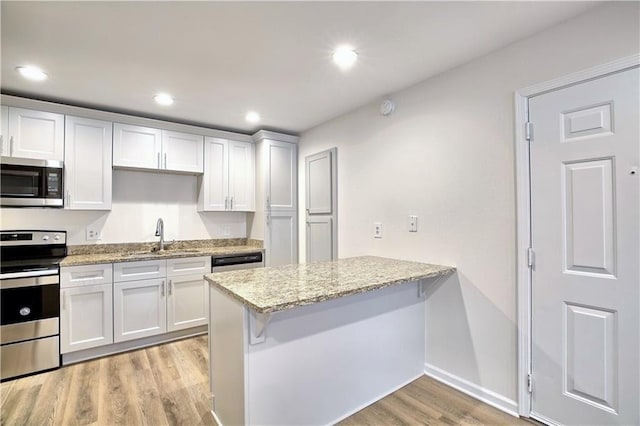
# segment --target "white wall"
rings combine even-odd
[[[299,167],[303,172],[305,156],[333,147],[338,147],[339,257],[369,254],[458,266],[458,275],[432,291],[427,302],[427,363],[505,398],[505,406],[513,409],[517,398],[516,383],[516,300],[514,114],[513,93],[520,88],[639,52],[639,3],[608,3],[553,28],[392,95],[397,104],[396,112],[388,117],[380,116],[377,101],[302,134],[299,149]],[[304,259],[305,248],[304,206],[300,207],[300,255]],[[407,233],[408,214],[419,215],[419,233]],[[383,239],[374,240],[372,236],[374,221],[383,222]],[[300,174],[299,199],[304,204],[304,175]],[[415,54],[429,54],[418,49]]]
[[[85,240],[85,228],[89,225],[96,225],[103,230],[101,243],[114,243],[156,241],[158,238],[154,236],[157,218],[162,217],[165,224],[165,240],[180,239],[239,238],[246,237],[246,213],[232,212],[197,212],[197,176],[117,170],[113,171],[113,202],[111,211],[68,211],[60,209],[13,209],[3,208],[0,213],[0,229],[60,229],[68,231],[68,244],[93,244]]]

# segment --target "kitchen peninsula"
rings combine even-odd
[[[424,374],[425,350],[425,288],[456,272],[452,267],[366,256],[329,261],[205,275],[210,284],[210,378],[213,411],[217,421],[225,426],[247,424],[327,424],[334,423]]]

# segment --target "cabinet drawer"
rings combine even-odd
[[[61,270],[61,288],[69,288],[89,285],[106,284],[111,284],[113,276],[112,269],[112,264],[96,264],[94,265],[89,265],[62,267]]]
[[[201,256],[203,257],[180,258],[167,260],[167,277],[182,275],[207,274],[211,272],[211,256]]]
[[[164,278],[166,275],[166,260],[154,260],[150,261],[114,263],[113,270],[114,282],[134,281],[139,280],[157,278]]]

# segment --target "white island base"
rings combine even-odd
[[[217,422],[226,426],[237,425],[317,425],[332,424],[354,413],[424,374],[425,350],[425,305],[421,282],[417,281],[267,314],[258,314],[214,285],[210,286],[210,374],[213,414]]]

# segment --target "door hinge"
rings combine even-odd
[[[535,253],[533,248],[531,247],[530,246],[527,250],[528,266],[531,268],[533,268],[535,264]]]
[[[530,373],[528,373],[527,378],[527,387],[528,393],[532,393],[532,374]]]
[[[532,122],[529,122],[529,121],[525,123],[525,139],[530,142],[533,140],[533,126]]]

